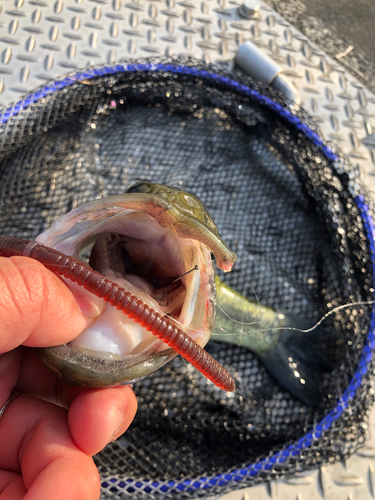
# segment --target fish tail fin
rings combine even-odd
[[[277,345],[271,350],[260,355],[265,366],[280,384],[305,404],[311,407],[316,407],[322,399],[321,377],[322,373],[332,371],[336,365],[329,356],[329,345],[339,343],[335,334],[319,326],[308,332],[297,331],[285,328],[280,335]],[[289,314],[284,313],[288,327],[304,330],[308,330],[311,326],[306,321]]]

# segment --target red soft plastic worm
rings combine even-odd
[[[226,369],[215,360],[200,346],[180,329],[168,318],[158,312],[118,285],[92,269],[82,262],[36,242],[12,237],[0,237],[0,256],[8,257],[13,256],[26,256],[37,260],[54,273],[65,277],[77,283],[90,292],[101,298],[124,313],[167,344],[181,355],[217,386],[227,391],[235,391],[235,382]]]

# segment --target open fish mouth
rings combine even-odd
[[[75,258],[88,261],[91,267],[131,293],[155,310],[174,319],[180,328],[203,347],[209,340],[215,321],[216,308],[214,271],[210,260],[213,252],[221,269],[230,270],[236,257],[223,243],[211,218],[199,200],[189,193],[165,186],[143,182],[132,186],[125,194],[94,201],[81,206],[62,217],[49,229],[37,237],[36,241]],[[85,313],[95,319],[85,331],[69,344],[41,349],[40,354],[45,363],[69,384],[92,387],[105,387],[133,382],[142,379],[172,359],[177,353],[154,335],[112,306],[77,285],[68,283]]]

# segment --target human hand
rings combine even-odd
[[[0,258],[0,354],[0,410],[8,399],[13,390],[24,393],[10,402],[0,419],[0,500],[60,500],[92,500],[100,496],[99,475],[91,456],[101,450],[106,444],[119,436],[127,429],[135,415],[137,403],[132,389],[128,386],[105,389],[87,389],[71,387],[63,383],[42,364],[32,347],[42,347],[67,343],[83,331],[90,321],[82,315],[74,297],[66,285],[37,261],[24,257]]]

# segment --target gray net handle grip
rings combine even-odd
[[[282,69],[268,56],[264,53],[255,45],[252,42],[248,41],[240,46],[234,60],[235,64],[246,74],[252,78],[256,82],[260,82],[266,86],[282,93],[290,100],[298,104],[300,103],[300,99],[297,90],[292,81],[282,74]]]

